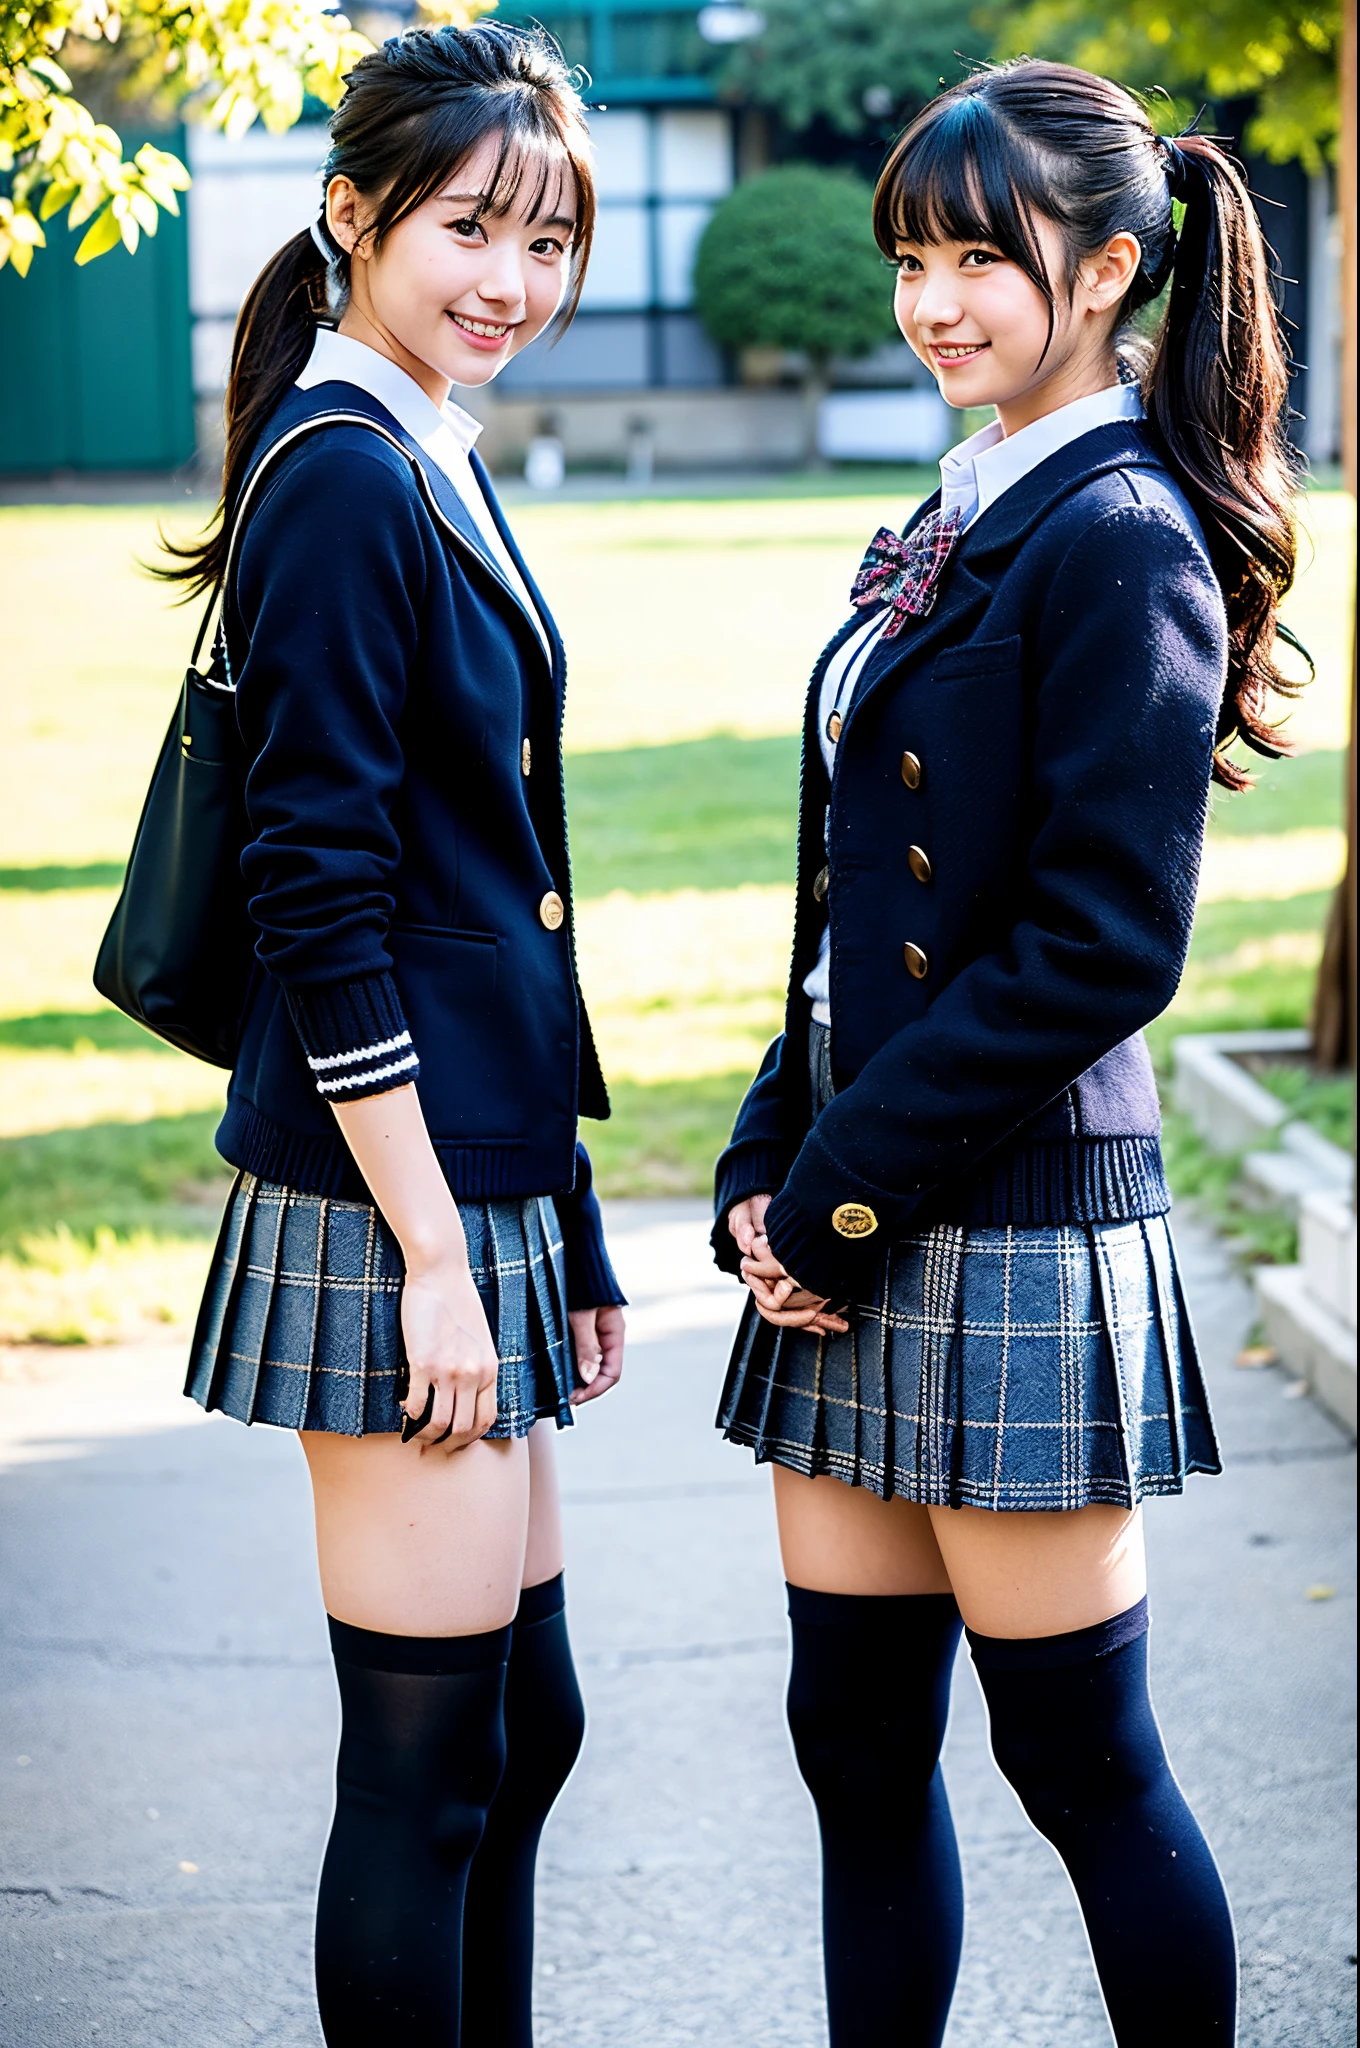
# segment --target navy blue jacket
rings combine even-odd
[[[744,1102],[717,1174],[716,1258],[735,1272],[738,1258],[725,1219],[733,1203],[756,1191],[776,1191],[765,1222],[773,1252],[803,1286],[844,1301],[895,1235],[933,1221],[1030,1224],[1131,1219],[1166,1209],[1158,1100],[1142,1031],[1177,990],[1191,931],[1216,723],[1226,677],[1226,614],[1195,517],[1141,424],[1120,421],[1086,434],[1036,467],[972,524],[946,568],[934,611],[878,645],[855,694],[827,781],[816,725],[825,662],[866,614],[849,620],[816,665],[805,716],[795,932],[785,1025]],[[811,1121],[807,1046],[810,1003],[802,988],[830,914],[833,1101]],[[908,864],[913,847],[930,863],[926,882]],[[821,902],[813,882],[827,862],[830,888]]]
[[[560,736],[566,664],[545,606],[552,661],[454,489],[403,430],[372,396],[340,382],[289,392],[261,437],[262,452],[320,415],[340,411],[373,420],[390,439],[362,425],[330,425],[301,436],[263,472],[239,549],[228,624],[239,724],[250,764],[245,788],[250,837],[242,859],[258,954],[217,1147],[231,1163],[303,1190],[362,1199],[367,1193],[329,1107],[414,1080],[436,1152],[455,1197],[486,1199],[552,1194],[562,1219],[572,1308],[622,1300],[606,1254],[577,1113],[605,1117],[609,1106],[576,980]],[[533,589],[480,465],[477,471],[515,564]]]

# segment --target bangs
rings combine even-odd
[[[873,219],[875,237],[884,256],[897,264],[904,243],[986,242],[1023,269],[1053,310],[1054,293],[1035,226],[1047,189],[1039,154],[1012,132],[980,94],[963,89],[955,98],[938,100],[907,130],[886,165],[875,193]]]
[[[536,101],[521,101],[501,124],[501,138],[492,178],[476,210],[476,216],[504,217],[522,207],[524,219],[530,224],[555,214],[572,220],[574,229],[579,226],[580,180],[565,139]]]

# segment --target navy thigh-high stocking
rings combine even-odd
[[[461,2048],[532,2048],[531,1988],[533,1956],[535,1863],[542,1826],[576,1759],[584,1736],[584,1709],[572,1660],[564,1609],[563,1578],[525,1589],[515,1618],[505,1693],[506,1763],[470,1872],[464,1914],[464,1941],[469,1964],[464,1972]]]
[[[1036,1828],[1050,1841],[1066,1865],[1082,1910],[1110,2020],[1119,2048],[1157,2048],[1170,2039],[1228,2048],[1234,2038],[1237,1970],[1233,1926],[1224,1888],[1211,1853],[1170,1770],[1148,1692],[1146,1601],[1109,1621],[1065,1636],[1015,1640],[968,1635],[989,1711],[993,1753]]]
[[[787,1711],[797,1763],[816,1805],[822,1845],[824,1950],[831,2048],[939,2048],[947,2021],[962,1940],[963,1898],[958,1852],[939,1759],[947,1722],[951,1674],[961,1626],[953,1595],[859,1596],[822,1593],[788,1586],[793,1647]]]
[[[458,2048],[464,1896],[470,1867],[501,1777],[505,1756],[503,1693],[511,1629],[453,1638],[401,1638],[330,1621],[342,1711],[335,1816],[321,1874],[316,1926],[316,1975],[322,2029],[331,2048]]]

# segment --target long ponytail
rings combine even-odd
[[[1277,614],[1294,578],[1296,549],[1292,512],[1297,467],[1286,436],[1289,366],[1273,294],[1268,251],[1240,170],[1212,140],[1193,133],[1169,142],[1156,133],[1143,106],[1119,85],[1072,67],[1023,59],[977,72],[931,102],[901,136],[880,176],[873,218],[880,249],[894,262],[903,241],[988,240],[1020,266],[1056,311],[1058,285],[1070,296],[1081,262],[1122,230],[1137,235],[1143,257],[1119,316],[1126,322],[1171,287],[1167,312],[1149,347],[1126,338],[1121,353],[1141,383],[1151,428],[1200,517],[1228,619],[1228,676],[1216,734],[1213,779],[1233,790],[1251,781],[1226,752],[1235,739],[1271,758],[1291,750],[1270,715],[1270,692],[1290,698],[1303,687],[1276,664],[1276,638],[1291,641]],[[1065,276],[1056,282],[1049,276],[1034,225],[1039,216],[1054,222],[1064,240]]]
[[[309,359],[319,318],[326,318],[326,265],[308,230],[292,237],[266,265],[251,288],[237,317],[225,403],[226,441],[221,498],[208,533],[198,542],[181,546],[162,534],[162,545],[179,565],[154,571],[165,579],[185,582],[185,601],[217,587],[225,573],[230,534],[226,510],[237,502],[261,429]]]
[[[1148,413],[1172,466],[1202,513],[1228,616],[1230,681],[1215,754],[1215,778],[1230,788],[1248,787],[1249,779],[1223,752],[1234,738],[1271,757],[1287,750],[1270,719],[1270,692],[1292,697],[1304,685],[1282,674],[1274,659],[1279,605],[1294,579],[1296,546],[1291,510],[1295,468],[1284,434],[1289,378],[1264,240],[1244,179],[1229,158],[1209,139],[1189,134],[1164,145],[1170,194],[1186,208],[1175,256],[1167,313],[1143,387]]]
[[[555,165],[565,165],[576,183],[576,215],[568,286],[553,326],[560,334],[577,307],[593,235],[595,200],[589,137],[581,97],[556,43],[544,31],[483,22],[468,28],[408,29],[358,61],[348,77],[344,96],[329,124],[331,146],[320,176],[322,195],[336,175],[347,176],[372,207],[364,235],[378,248],[393,228],[442,188],[453,171],[489,137],[499,138],[495,168],[479,207],[491,214],[508,212],[526,185],[531,218],[549,196]],[[184,585],[185,600],[216,588],[225,573],[231,519],[263,427],[308,360],[317,324],[335,319],[347,300],[351,262],[321,219],[282,246],[255,281],[238,316],[225,404],[226,446],[221,499],[204,537],[184,546],[162,539],[173,564],[154,573]]]

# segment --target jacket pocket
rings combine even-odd
[[[462,1009],[470,999],[488,1001],[495,991],[500,940],[496,933],[396,923],[389,928],[388,947],[393,959],[395,976],[405,1002],[410,993],[448,999],[452,1007]]]
[[[532,1091],[532,1076],[516,1028],[523,1005],[514,999],[513,981],[498,990],[500,955],[504,942],[496,933],[394,924],[387,935],[395,976],[420,1066],[417,1090],[431,1136],[437,1140],[500,1145],[523,1142],[527,1100]]]
[[[932,682],[942,682],[958,678],[1007,673],[1018,670],[1022,661],[1023,645],[1020,635],[1013,635],[995,642],[971,642],[962,646],[945,649],[937,657],[931,671]]]

